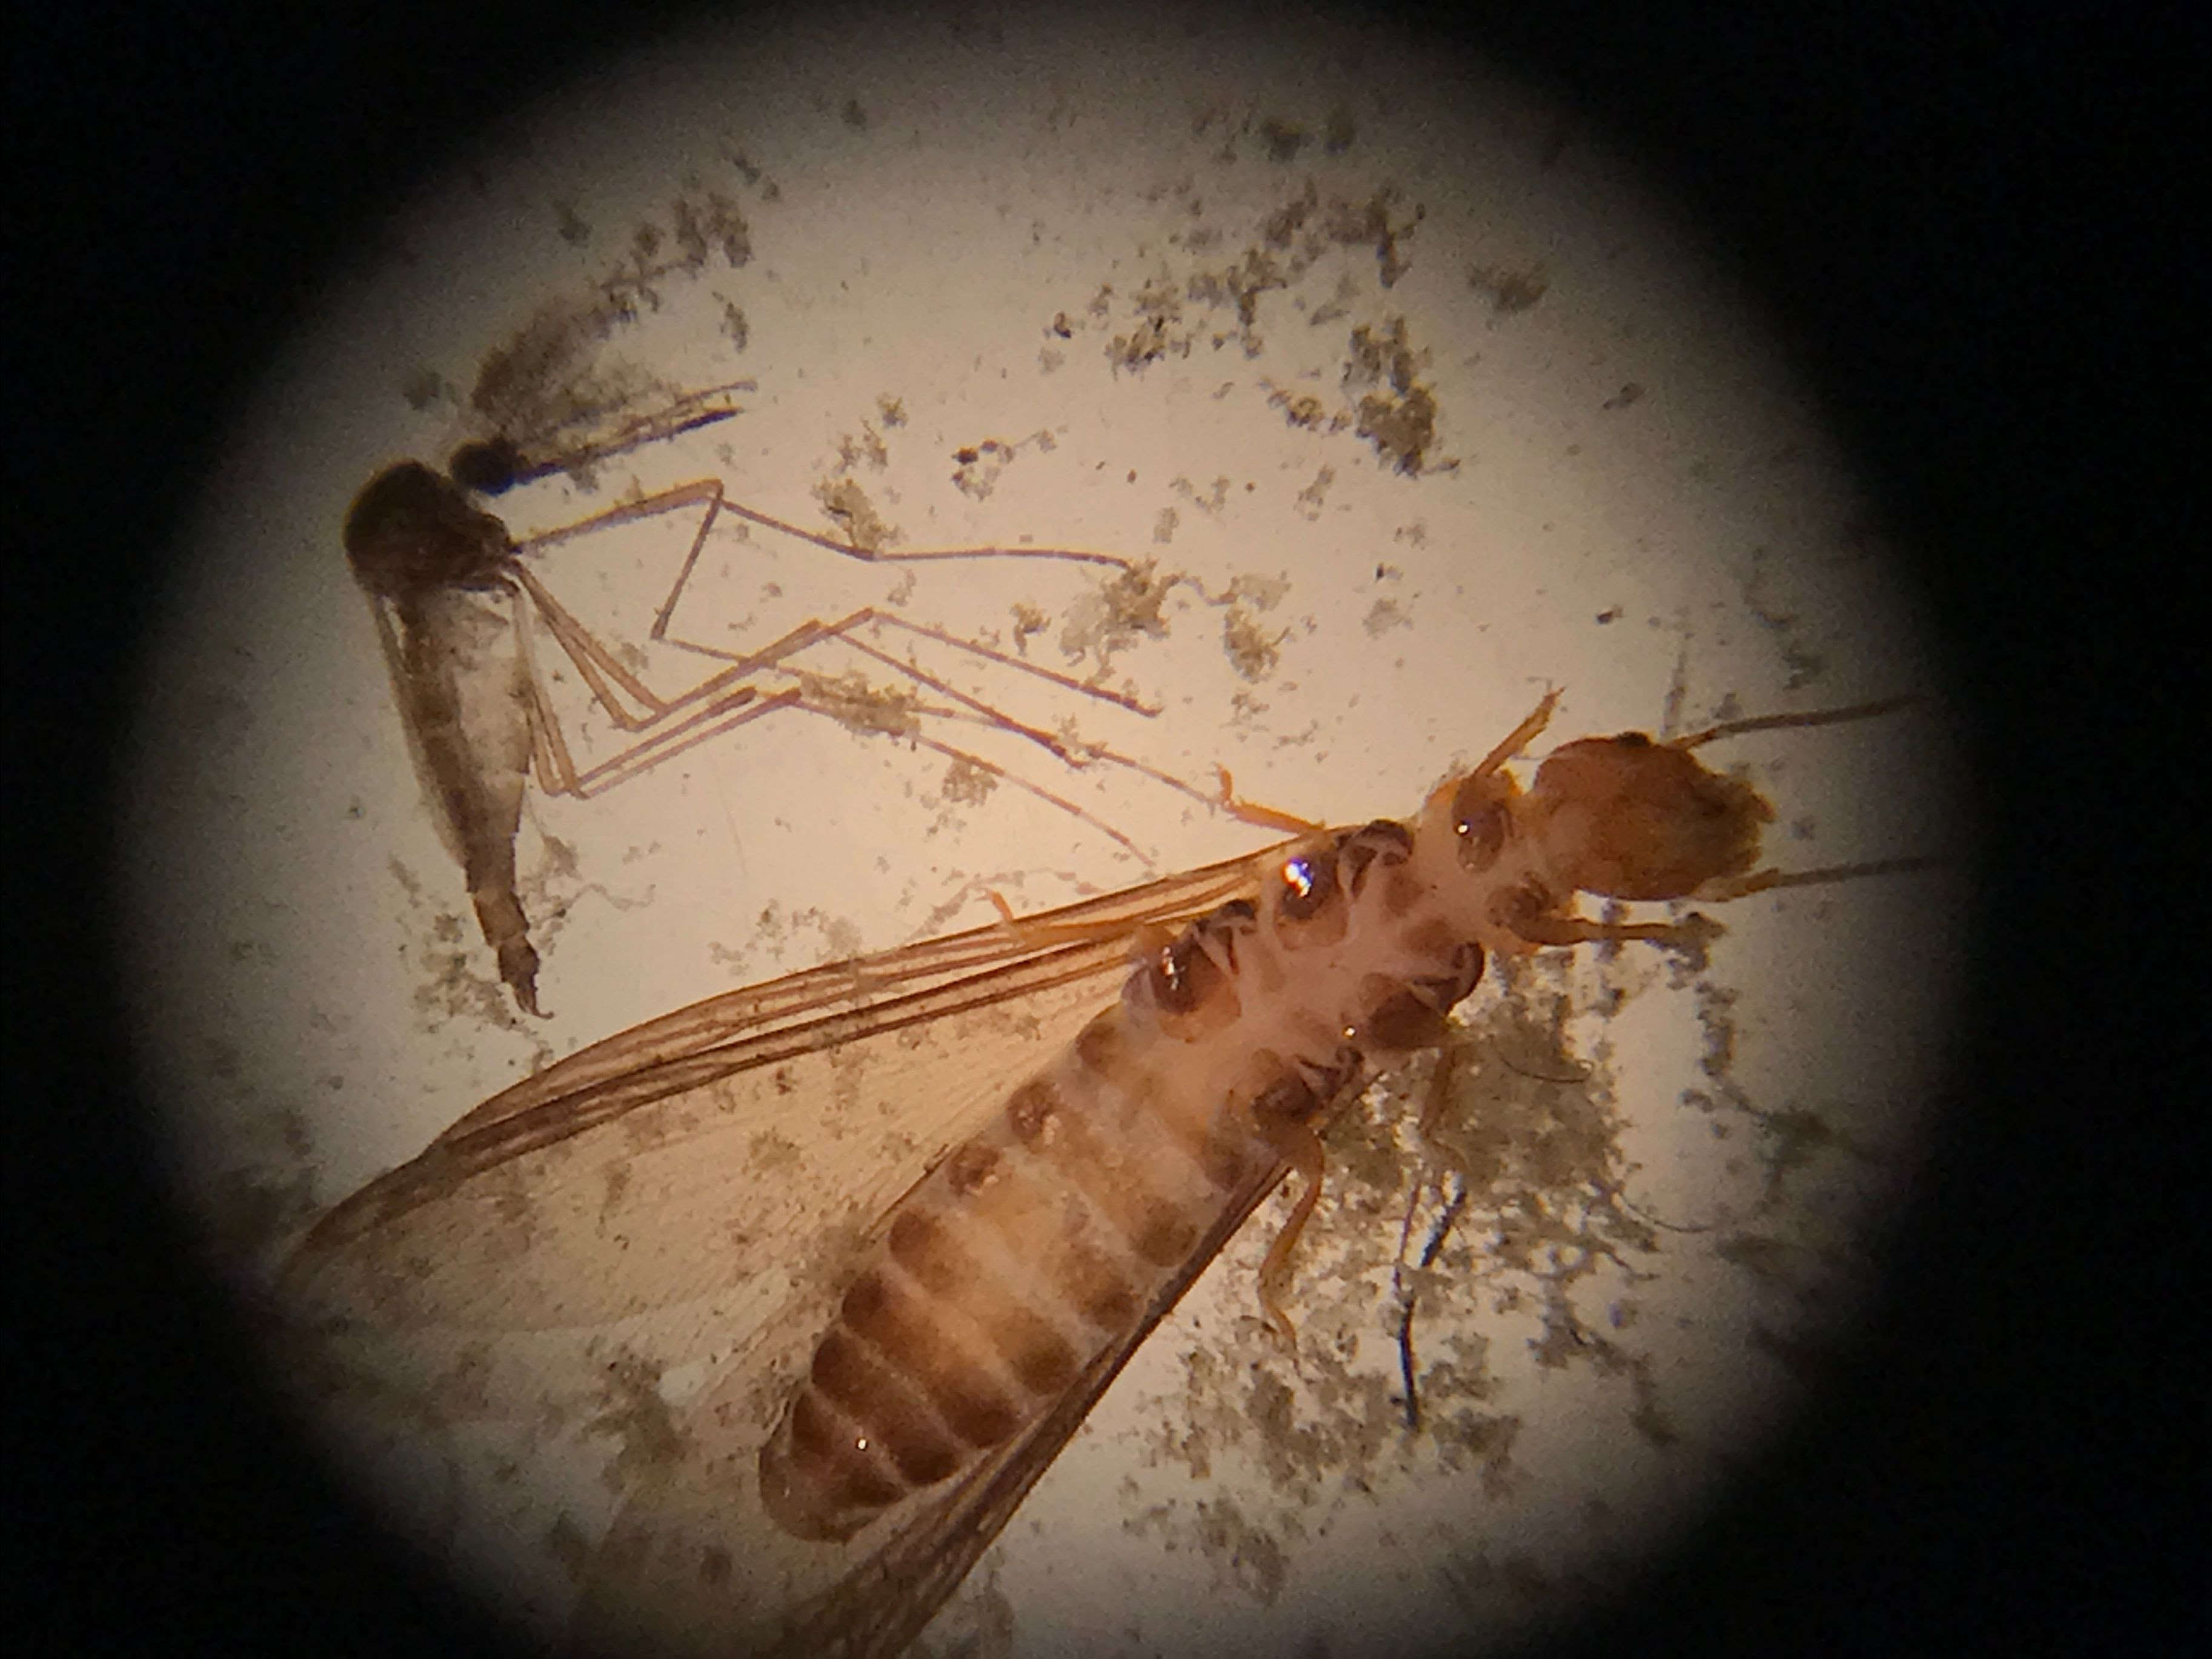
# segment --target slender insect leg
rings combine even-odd
[[[821,639],[842,636],[850,646],[1001,726],[1041,744],[1067,765],[1104,763],[1136,772],[1202,803],[1267,829],[1305,828],[1304,821],[1237,799],[1225,790],[1217,797],[1170,775],[1104,747],[1089,747],[1079,757],[1052,735],[1020,723],[907,662],[902,662],[856,636],[857,629],[868,623],[898,629],[1030,677],[1151,716],[1161,712],[1139,699],[1032,664],[982,644],[867,606],[832,625],[811,621],[759,652],[738,655],[668,635],[669,624],[696,567],[714,520],[723,513],[850,560],[884,564],[994,558],[1023,558],[1104,565],[1126,574],[1135,568],[1121,556],[1080,549],[995,546],[894,551],[856,547],[729,500],[718,480],[702,480],[605,513],[532,543],[532,547],[590,528],[617,523],[704,501],[709,505],[674,583],[655,617],[650,638],[728,660],[732,668],[708,685],[726,684],[728,678],[772,666]],[[602,657],[600,665],[616,672],[620,666]]]
[[[1024,722],[961,690],[913,663],[892,655],[859,636],[861,629],[881,625],[938,641],[955,650],[1054,685],[1152,717],[1160,711],[1139,700],[1015,658],[981,644],[866,606],[829,624],[810,620],[763,648],[742,655],[679,640],[669,642],[731,662],[727,674],[748,674],[764,668],[794,672],[786,665],[789,659],[813,646],[833,639],[959,706],[970,719],[1032,742],[1073,769],[1101,763],[1136,774],[1214,810],[1223,810],[1266,828],[1284,828],[1289,816],[1266,817],[1267,808],[1247,808],[1135,758],[1100,744],[1070,745],[1051,732]]]
[[[530,700],[530,721],[533,770],[541,787],[555,794],[576,793],[576,772],[561,727],[538,672],[525,591],[518,586],[512,594],[512,620],[523,678]]]
[[[1326,1167],[1325,1150],[1321,1138],[1308,1123],[1278,1118],[1261,1122],[1261,1133],[1276,1151],[1303,1178],[1303,1189],[1291,1212],[1263,1259],[1259,1275],[1259,1298],[1267,1322],[1288,1341],[1296,1342],[1296,1326],[1285,1308],[1281,1296],[1297,1246],[1319,1199]]]
[[[729,718],[747,707],[756,714],[773,704],[755,687],[732,684],[739,678],[735,670],[720,674],[670,702],[655,698],[605,654],[605,649],[524,571],[516,571],[522,582],[516,597],[515,634],[531,699],[534,763],[541,785],[552,793],[589,797],[706,736],[716,735],[752,714]],[[592,690],[596,699],[626,730],[651,732],[644,740],[582,773],[574,766],[560,721],[537,670],[529,620],[520,604],[526,592]],[[595,653],[661,712],[656,722],[640,722],[628,718],[592,665]],[[670,724],[671,716],[699,704],[684,720]]]
[[[538,551],[578,535],[702,504],[706,507],[675,582],[655,617],[650,638],[723,659],[729,666],[679,697],[661,698],[629,671],[518,561],[514,573],[602,708],[623,730],[644,734],[641,742],[583,772],[574,768],[542,688],[533,681],[533,700],[542,725],[541,774],[562,792],[588,796],[619,782],[690,746],[780,707],[805,706],[805,698],[781,693],[771,698],[743,680],[759,670],[781,670],[801,652],[833,637],[960,707],[981,720],[1031,741],[1071,768],[1103,763],[1133,772],[1212,807],[1269,829],[1291,826],[1290,817],[1209,792],[1102,744],[1073,748],[1052,733],[1020,721],[858,636],[869,625],[896,629],[1044,682],[1151,716],[1160,711],[1127,694],[1099,687],[939,629],[867,606],[831,624],[811,620],[758,650],[739,655],[669,635],[666,629],[717,518],[725,512],[844,556],[873,563],[993,557],[1044,558],[1131,568],[1120,556],[1074,549],[988,548],[888,552],[856,549],[728,500],[719,479],[702,479],[613,507],[516,544],[518,554]],[[1134,853],[1128,838],[1060,796],[1019,779],[973,755],[929,739],[916,739],[1000,777],[1095,826]],[[672,726],[670,718],[687,709],[693,711]]]
[[[635,676],[556,599],[518,556],[542,550],[584,532],[706,503],[707,507],[687,555],[686,569],[696,557],[723,498],[720,481],[708,478],[677,487],[638,501],[623,504],[519,544],[509,571],[527,593],[597,701],[620,728],[641,732],[680,708],[719,698],[739,676],[738,670],[722,673],[674,699],[661,698]],[[617,686],[643,714],[633,714],[612,687]]]
[[[714,520],[721,513],[794,538],[842,557],[867,563],[893,563],[991,557],[1044,558],[1060,562],[1103,564],[1126,573],[1133,568],[1130,562],[1118,556],[1086,550],[1051,548],[981,548],[891,551],[860,548],[726,499],[719,481],[703,481],[681,489],[704,492],[711,483],[713,506],[656,617],[650,635],[655,641],[665,640],[668,625],[691,578]]]
[[[1144,860],[1146,854],[1128,836],[1080,806],[975,754],[917,733],[897,734],[908,744],[931,750],[957,762],[968,764],[1070,815],[1102,833],[1138,859]],[[837,710],[811,703],[802,693],[787,692],[788,706],[801,708],[846,726],[846,717]]]
[[[630,778],[682,751],[781,708],[799,708],[846,723],[836,710],[811,701],[802,688],[788,688],[773,694],[732,683],[761,668],[794,672],[782,665],[797,653],[830,638],[841,638],[864,622],[880,619],[873,611],[864,611],[830,626],[810,621],[757,653],[749,654],[690,694],[663,705],[670,716],[699,703],[678,722],[656,721],[641,741],[581,773],[566,763],[567,750],[534,678],[533,696],[546,723],[559,792],[588,798]],[[980,713],[975,718],[1036,741],[1068,765],[1095,762],[1123,764],[1212,805],[1205,793],[1107,750],[1097,750],[1078,757],[1048,734],[1012,720],[886,654],[848,640],[887,665]],[[1088,823],[1139,859],[1145,854],[1129,837],[1080,806],[968,750],[911,732],[907,740],[967,763]],[[957,718],[956,710],[925,709],[919,713]]]
[[[696,710],[679,721],[656,731],[643,740],[577,775],[568,793],[589,799],[654,768],[678,754],[776,710],[799,703],[801,693],[793,688],[767,695],[750,686],[733,690],[719,701]]]
[[[554,529],[541,532],[515,544],[517,555],[532,554],[586,533],[704,503],[708,508],[693,543],[692,558],[726,502],[722,482],[717,478],[704,478],[686,483],[630,501],[621,503]]]
[[[519,583],[529,594],[556,640],[576,667],[602,708],[624,730],[641,730],[667,714],[675,704],[657,696],[633,674],[529,572],[519,567],[514,571]],[[641,716],[631,714],[607,682],[611,680],[647,713]]]
[[[1219,793],[1212,803],[1238,820],[1255,827],[1296,836],[1316,835],[1328,828],[1325,823],[1304,818],[1267,805],[1245,800],[1236,794],[1233,777],[1227,767],[1217,765],[1215,770]]]

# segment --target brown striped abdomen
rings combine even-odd
[[[1432,884],[1411,868],[1412,836],[1402,826],[1380,822],[1284,859],[1256,902],[1234,901],[1192,925],[1131,976],[1119,1005],[1091,1021],[1066,1053],[1012,1094],[988,1128],[957,1148],[900,1202],[760,1460],[762,1500],[777,1522],[804,1539],[849,1537],[891,1503],[959,1474],[1033,1424],[1091,1363],[1134,1336],[1254,1182],[1291,1157],[1320,1158],[1313,1125],[1372,1059],[1435,1042],[1443,1011],[1476,983],[1483,956],[1432,911]]]
[[[842,1539],[908,1493],[957,1475],[1040,1417],[1093,1358],[1133,1332],[1237,1184],[1277,1156],[1262,1140],[1224,1128],[1220,1113],[1193,1129],[1135,1067],[1121,1033],[1127,1012],[1118,1006],[1094,1019],[1071,1050],[1013,1093],[988,1128],[957,1148],[895,1209],[882,1243],[848,1292],[802,1386],[761,1457],[763,1502],[777,1522],[804,1539]]]

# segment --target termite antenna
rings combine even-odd
[[[1878,717],[1916,703],[1918,698],[1906,695],[1836,709],[1794,714],[1782,714],[1721,723],[1698,732],[1672,740],[1668,746],[1686,750],[1720,738],[1765,730],[1810,727]]]
[[[1534,711],[1496,745],[1478,766],[1465,776],[1469,780],[1484,778],[1493,774],[1517,755],[1545,729],[1563,693],[1563,688],[1549,688]]]

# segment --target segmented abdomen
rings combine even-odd
[[[908,1493],[951,1478],[1036,1421],[1091,1360],[1133,1334],[1236,1194],[1283,1157],[1334,1097],[1379,1054],[1434,1039],[1414,1013],[1441,1012],[1472,988],[1482,962],[1420,902],[1430,885],[1411,870],[1412,835],[1398,824],[1375,824],[1285,861],[1257,902],[1231,903],[1193,925],[1130,979],[1120,1004],[1094,1019],[1064,1054],[1016,1091],[985,1130],[959,1146],[899,1204],[761,1459],[762,1498],[777,1522],[801,1538],[843,1539]]]

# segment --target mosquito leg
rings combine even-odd
[[[1090,683],[926,624],[915,623],[899,616],[871,610],[867,614],[870,619],[917,636],[931,639],[969,654],[1090,696],[1109,702],[1147,716],[1157,716],[1162,708],[1129,695]]]
[[[671,711],[672,705],[655,695],[612,655],[531,573],[517,565],[513,573],[531,598],[552,634],[586,683],[595,699],[617,725],[626,730],[641,731]],[[633,715],[617,696],[608,681],[611,680],[647,712],[643,717]]]
[[[1025,558],[1100,564],[1127,571],[1135,568],[1129,560],[1117,555],[1082,549],[993,546],[902,550],[860,548],[732,501],[725,501],[723,509],[747,521],[797,538],[841,556],[873,563],[939,562],[985,558]]]
[[[703,504],[707,507],[687,554],[679,586],[696,562],[724,498],[719,479],[704,479],[676,487],[636,501],[622,504],[517,544],[510,570],[531,598],[603,708],[623,730],[641,730],[690,700],[719,691],[727,677],[721,677],[672,703],[654,695],[561,605],[520,558],[583,533]],[[635,715],[616,696],[607,682],[616,684],[645,714]],[[665,612],[653,629],[658,638]]]
[[[637,500],[619,504],[516,544],[514,550],[517,555],[532,554],[590,532],[655,516],[703,503],[710,507],[695,539],[694,555],[717,513],[726,504],[722,483],[719,478],[705,478],[678,485]]]
[[[561,726],[538,673],[525,592],[520,587],[512,593],[512,620],[522,673],[529,697],[533,769],[542,788],[555,795],[577,792],[577,775]]]
[[[1102,833],[1139,860],[1149,862],[1141,848],[1126,835],[1075,803],[1018,776],[984,758],[928,737],[912,733],[901,733],[902,741],[931,750],[957,762],[966,763],[1066,813]],[[845,715],[836,709],[811,704],[801,693],[790,693],[791,706],[804,708],[843,725],[849,725]]]
[[[723,514],[794,538],[838,556],[868,563],[894,563],[986,558],[1031,558],[1067,562],[1102,564],[1127,574],[1135,568],[1128,560],[1115,555],[1080,549],[1018,547],[993,547],[917,550],[899,552],[860,548],[726,499],[718,481],[711,481],[714,509],[702,526],[676,580],[657,614],[651,636],[657,641],[665,638],[665,631],[688,585],[714,517]],[[682,488],[700,492],[708,487],[706,482]]]
[[[585,799],[601,793],[701,743],[705,742],[777,709],[798,705],[802,694],[794,688],[764,696],[757,688],[744,685],[728,692],[724,697],[692,711],[683,720],[653,732],[641,742],[600,763],[576,777],[574,793]]]
[[[766,647],[741,655],[681,640],[668,641],[732,663],[726,675],[741,675],[768,668],[796,674],[787,660],[813,646],[833,638],[956,704],[978,723],[1012,733],[1037,744],[1073,769],[1102,763],[1136,773],[1212,809],[1237,811],[1218,795],[1103,745],[1071,746],[1052,733],[1019,721],[915,665],[890,654],[858,636],[858,630],[871,624],[884,624],[939,641],[975,656],[1149,716],[1159,712],[1139,701],[1005,655],[992,648],[866,607],[829,624],[809,620]],[[1267,827],[1279,827],[1282,818],[1255,817],[1249,820]]]

